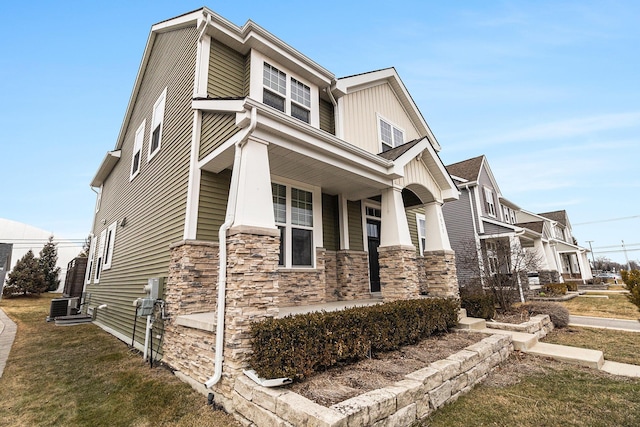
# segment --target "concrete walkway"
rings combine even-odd
[[[570,326],[576,326],[598,328],[636,332],[640,332],[640,321],[636,320],[629,320],[609,318],[604,318],[583,316],[571,315],[570,318]]]
[[[16,324],[6,315],[2,309],[0,309],[0,378],[1,378],[14,340],[17,328]]]

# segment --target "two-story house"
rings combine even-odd
[[[564,210],[535,214],[522,209],[518,214],[520,226],[540,233],[540,239],[536,241],[536,249],[540,253],[542,261],[541,266],[541,282],[554,281],[576,281],[583,283],[593,278],[588,258],[588,249],[579,246],[573,235],[571,225],[566,211]],[[547,272],[559,272],[559,277],[546,277]]]
[[[234,379],[245,367],[250,347],[249,322],[283,314],[288,306],[318,306],[333,301],[387,301],[418,297],[422,292],[435,296],[455,296],[458,292],[454,257],[442,216],[443,202],[458,199],[458,190],[437,154],[442,149],[394,68],[390,68],[339,78],[253,22],[237,26],[205,7],[152,26],[115,148],[107,153],[90,185],[98,192],[85,289],[87,305],[101,328],[145,351],[160,329],[164,328],[161,352],[165,361],[187,380],[214,388],[218,400],[230,405]],[[136,323],[135,299],[145,297],[144,287],[150,278],[159,278],[164,317]]]

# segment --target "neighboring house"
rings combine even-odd
[[[544,254],[541,270],[551,270],[559,272],[563,280],[572,280],[584,283],[593,278],[588,258],[589,250],[578,245],[573,235],[568,216],[565,210],[535,214],[522,209],[517,215],[521,226],[529,230],[533,230],[540,234],[540,242],[536,242],[536,247],[540,254]]]
[[[9,243],[0,243],[0,300],[2,297],[2,292],[4,285],[6,276],[8,272],[11,267],[11,257],[13,248],[13,244]]]
[[[35,257],[38,257],[40,252],[48,240],[52,233],[23,223],[6,219],[0,218],[0,242],[9,243],[13,244],[9,267],[2,282],[6,281],[7,275],[19,260],[31,249]],[[82,246],[72,241],[58,238],[54,235],[54,243],[56,244],[58,259],[56,266],[61,269],[59,274],[60,284],[56,292],[62,292],[64,287],[65,278],[68,264],[82,250]],[[0,268],[2,265],[2,260],[0,260]]]
[[[229,410],[234,379],[245,367],[250,348],[249,322],[279,315],[285,306],[315,306],[334,301],[387,301],[419,297],[421,293],[433,296],[456,296],[458,291],[453,254],[442,218],[442,203],[458,199],[458,190],[438,156],[440,146],[394,68],[339,78],[251,21],[239,27],[205,8],[153,25],[114,150],[108,152],[91,183],[98,192],[85,284],[86,304],[100,327],[139,348],[146,348],[145,327],[134,327],[134,299],[146,296],[143,288],[152,277],[161,279],[165,314],[162,359],[190,381],[211,386],[221,379],[214,389]]]
[[[502,274],[510,274],[513,266],[499,261],[504,258],[499,256],[500,247],[514,252],[533,253],[537,261],[537,273],[541,284],[556,283],[566,279],[588,280],[592,277],[586,256],[588,251],[575,244],[565,210],[537,215],[524,210],[504,197],[490,168],[486,157],[483,155],[446,166],[460,191],[460,199],[444,205],[443,212],[452,247],[456,253],[456,268],[460,287],[477,282],[483,275]],[[524,290],[528,287],[527,280],[523,277],[517,277]]]

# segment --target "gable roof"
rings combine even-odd
[[[420,139],[415,139],[392,149],[386,151],[378,154],[379,156],[392,161],[397,159],[414,146],[425,138],[418,138]]]
[[[565,226],[567,226],[567,215],[566,210],[558,210],[560,211],[556,211],[544,213],[539,213],[538,215],[559,223]]]
[[[423,116],[403,82],[394,67],[362,73],[336,79],[332,87],[332,92],[336,92],[340,96],[368,87],[385,82],[389,84],[411,120],[416,127],[420,135],[427,137],[429,141],[436,151],[440,151],[441,147],[435,136],[432,132]]]
[[[479,156],[459,162],[446,166],[446,168],[451,175],[462,178],[470,182],[474,182],[478,180],[481,168],[485,158],[484,154]]]
[[[531,230],[542,234],[544,226],[544,222],[542,221],[535,221],[537,222],[518,223],[517,226]]]

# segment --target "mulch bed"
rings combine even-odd
[[[447,357],[483,339],[486,335],[478,333],[459,331],[455,331],[444,335],[430,337],[415,345],[404,347],[396,351],[372,355],[372,358],[363,360],[353,364],[335,367],[306,379],[302,382],[292,384],[289,389],[319,404],[327,407],[372,390],[385,387],[397,381],[404,379],[404,375],[428,366],[428,364]]]

